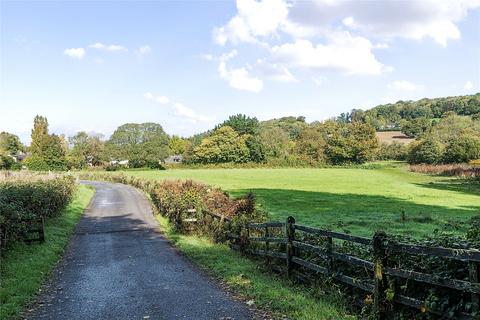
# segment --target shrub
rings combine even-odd
[[[1,246],[5,247],[11,243],[21,238],[32,220],[43,217],[45,218],[52,217],[59,214],[64,207],[69,203],[73,195],[75,188],[75,180],[72,176],[53,174],[44,175],[21,172],[19,173],[7,173],[0,176],[0,232]]]
[[[378,151],[377,155],[377,159],[380,160],[398,160],[402,161],[407,159],[408,152],[408,148],[405,144],[395,141],[391,143],[382,143]]]
[[[12,168],[14,166],[15,162],[15,161],[10,155],[6,154],[0,153],[0,170],[8,170]]]
[[[461,135],[463,136],[453,138],[448,144],[445,151],[444,158],[444,162],[449,163],[464,163],[474,159],[480,158],[480,138],[473,136],[465,135]]]
[[[38,156],[32,155],[26,158],[23,162],[26,167],[31,170],[36,171],[46,171],[50,170],[50,168],[48,164],[45,160],[44,158]]]
[[[429,164],[433,164],[440,163],[443,157],[443,145],[438,141],[434,139],[430,138],[415,142],[413,142],[410,146],[408,157],[409,163],[415,164],[422,163]]]

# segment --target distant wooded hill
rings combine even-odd
[[[429,119],[442,118],[447,112],[453,112],[458,115],[471,116],[475,119],[480,117],[480,92],[473,95],[456,96],[430,99],[426,98],[416,101],[399,101],[394,103],[379,105],[369,110],[353,109],[351,112],[343,113],[336,119],[340,122],[350,122],[355,120],[370,124],[378,130],[390,130],[402,128],[406,121],[418,118],[424,118]]]

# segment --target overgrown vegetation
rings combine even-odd
[[[429,165],[425,164],[417,165],[411,165],[409,170],[416,172],[427,174],[435,174],[447,176],[452,176],[470,179],[480,179],[480,164],[473,164],[457,164],[435,165]]]
[[[72,202],[63,210],[58,214],[51,218],[46,220],[45,228],[46,240],[44,244],[37,244],[27,245],[21,242],[17,242],[7,251],[2,254],[0,266],[0,319],[18,318],[24,306],[29,303],[51,271],[53,267],[62,255],[72,233],[84,210],[90,201],[94,191],[86,186],[80,186],[75,194]]]
[[[75,190],[75,180],[73,176],[56,174],[51,174],[45,175],[23,172],[12,173],[3,171],[0,175],[0,247],[5,248],[12,245],[16,241],[25,237],[25,234],[33,221],[43,218],[49,218],[59,215],[71,200]]]

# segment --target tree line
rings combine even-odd
[[[0,168],[17,168],[24,165],[33,170],[57,170],[80,169],[92,166],[116,169],[121,161],[133,168],[161,168],[165,159],[172,155],[181,155],[186,164],[255,163],[277,166],[313,166],[351,164],[361,164],[372,160],[383,159],[407,160],[411,163],[441,163],[464,162],[480,158],[480,120],[477,113],[471,114],[476,108],[480,94],[469,96],[420,100],[415,102],[399,102],[395,104],[378,106],[366,111],[356,110],[333,119],[307,123],[304,117],[286,117],[264,121],[242,114],[233,115],[209,131],[186,138],[167,135],[159,123],[129,123],[119,126],[107,141],[100,135],[79,132],[69,137],[49,133],[48,120],[41,116],[35,117],[31,136],[32,140],[29,147],[24,146],[15,135],[3,131],[0,135]],[[389,119],[387,123],[401,124],[404,132],[417,140],[407,146],[399,143],[380,144],[375,133],[380,129],[372,121],[372,115],[377,119]],[[15,156],[26,151],[27,156],[21,164],[15,161]],[[384,110],[396,110],[389,113]]]

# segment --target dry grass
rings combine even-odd
[[[378,132],[376,133],[380,143],[387,143],[389,144],[396,141],[404,144],[408,144],[413,141],[416,140],[408,137],[400,131],[385,131],[383,132]]]
[[[411,171],[420,173],[429,174],[436,174],[450,176],[454,176],[464,178],[480,178],[480,166],[471,165],[467,164],[453,164],[435,165],[431,165],[421,164],[419,165],[411,165],[410,168]]]

